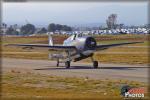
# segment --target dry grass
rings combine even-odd
[[[145,83],[133,81],[123,80],[111,80],[107,79],[103,80],[92,80],[87,78],[79,78],[73,77],[75,78],[69,78],[52,76],[48,76],[39,74],[35,74],[30,72],[25,72],[11,71],[3,74],[2,79],[2,98],[6,99],[11,98],[11,100],[14,98],[15,99],[36,99],[40,98],[53,99],[62,99],[60,100],[67,99],[86,99],[93,98],[98,99],[103,98],[108,99],[112,98],[117,99],[121,99],[122,97],[120,94],[120,89],[122,85],[127,84],[134,87],[143,87],[147,88],[147,84]]]
[[[128,64],[149,64],[148,55],[144,54],[96,54],[95,53],[94,58],[101,62],[106,63],[113,63]]]

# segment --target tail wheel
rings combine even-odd
[[[57,63],[57,67],[59,67],[59,63]]]
[[[93,66],[94,68],[98,68],[98,61],[93,61]]]
[[[68,61],[66,62],[65,63],[66,68],[70,68],[70,61]]]
[[[59,59],[57,59],[57,67],[59,67]]]

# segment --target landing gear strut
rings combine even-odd
[[[94,68],[98,68],[98,61],[93,61],[93,66]]]
[[[68,57],[69,60],[65,62],[65,65],[67,69],[70,68],[70,64],[71,60],[70,56],[71,56],[69,51],[65,52],[67,53]]]
[[[70,68],[70,61],[66,61],[65,64],[66,68]]]
[[[95,69],[98,68],[98,61],[94,61],[93,57],[91,57],[92,63],[93,61],[93,66]]]
[[[59,67],[59,59],[57,59],[57,67]]]

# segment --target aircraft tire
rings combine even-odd
[[[59,67],[59,64],[57,62],[57,67]]]
[[[70,61],[68,61],[66,62],[65,63],[66,68],[70,68]]]
[[[98,61],[93,61],[93,66],[94,68],[98,68]]]

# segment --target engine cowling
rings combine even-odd
[[[90,50],[95,50],[96,44],[97,46],[96,40],[92,37],[80,37],[82,38],[77,38],[73,43],[76,47],[78,50],[78,51],[82,51],[81,52],[83,51]]]
[[[85,49],[90,50],[94,50],[97,45],[96,40],[92,37],[87,37],[85,43]]]

